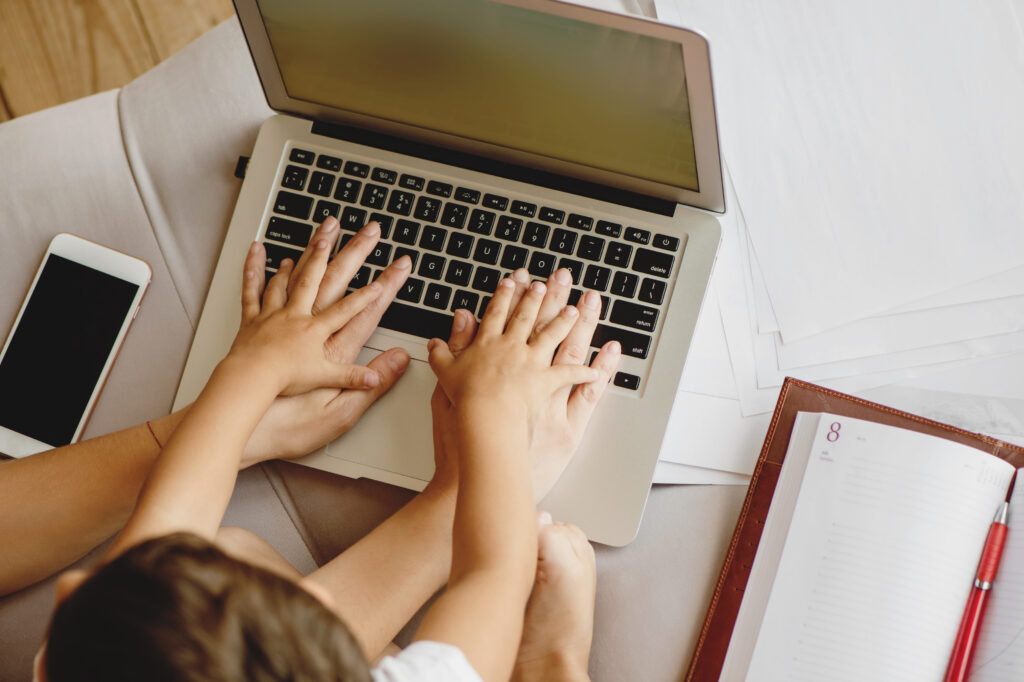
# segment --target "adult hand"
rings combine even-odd
[[[366,367],[378,378],[372,387],[359,389],[321,387],[295,396],[279,396],[269,408],[246,445],[243,455],[243,466],[270,459],[302,456],[341,436],[354,425],[370,405],[394,385],[408,367],[410,356],[401,348],[392,348],[373,359]],[[346,365],[353,364],[360,350],[377,326],[382,315],[411,271],[411,261],[405,256],[390,264],[376,280],[381,289],[378,295],[324,343],[324,355],[333,362]],[[352,237],[326,268],[312,304],[312,313],[316,316],[342,300],[352,279],[379,240],[380,227],[372,221]],[[289,275],[288,288],[293,291],[299,284],[296,275],[312,251],[308,248]],[[261,248],[250,259],[258,264],[261,273],[263,252]]]

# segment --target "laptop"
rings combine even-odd
[[[176,398],[175,409],[193,401],[234,339],[240,314],[240,266],[253,239],[266,243],[269,275],[284,257],[297,257],[316,225],[330,214],[340,218],[343,240],[369,220],[379,220],[384,236],[353,284],[360,287],[394,259],[408,252],[415,261],[412,275],[359,355],[360,363],[393,346],[404,347],[414,359],[405,375],[347,434],[297,462],[346,476],[365,477],[416,490],[424,488],[433,471],[429,397],[436,383],[427,362],[426,339],[448,336],[455,308],[482,311],[499,278],[522,266],[540,280],[559,267],[569,267],[574,279],[572,301],[588,289],[600,292],[604,305],[593,348],[616,338],[624,347],[621,368],[597,409],[579,450],[541,508],[578,525],[596,542],[619,546],[629,543],[637,533],[692,336],[720,241],[723,187],[707,42],[700,34],[646,20],[549,0],[345,0],[235,0],[237,11],[273,116],[260,129]]]

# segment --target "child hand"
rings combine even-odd
[[[372,389],[381,384],[381,376],[372,369],[344,362],[335,362],[328,354],[328,345],[332,337],[377,299],[383,291],[382,286],[376,282],[315,312],[313,308],[326,271],[332,245],[337,236],[338,221],[330,217],[319,227],[297,265],[285,260],[267,285],[263,287],[265,254],[261,244],[254,243],[246,259],[242,296],[242,319],[240,329],[228,357],[241,360],[264,374],[278,394],[293,395],[321,387]]]
[[[431,365],[444,391],[466,422],[490,427],[497,415],[503,424],[516,425],[515,417],[523,417],[529,434],[540,423],[553,395],[576,384],[592,382],[598,378],[599,371],[579,364],[552,364],[555,349],[565,340],[580,316],[576,307],[566,306],[544,325],[536,326],[547,289],[545,285],[538,282],[529,287],[509,318],[517,288],[511,279],[505,279],[498,286],[472,344],[456,358],[446,342],[434,338],[428,346]]]

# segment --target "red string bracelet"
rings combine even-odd
[[[149,420],[147,420],[146,425],[154,440],[157,444],[160,449],[163,447],[154,430]]]

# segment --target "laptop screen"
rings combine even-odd
[[[649,180],[695,191],[699,189],[682,47],[679,43],[484,0],[257,0],[288,96],[293,98]]]

